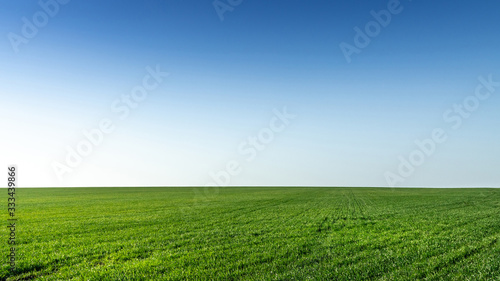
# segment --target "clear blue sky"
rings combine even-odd
[[[218,1],[219,14],[211,1],[76,1],[1,1],[0,6],[0,70],[1,116],[0,165],[18,164],[21,186],[57,186],[214,185],[437,186],[500,186],[500,86],[482,87],[483,100],[474,96],[480,77],[500,82],[500,38],[498,34],[500,3],[496,1],[385,1],[243,1],[234,7],[226,0]],[[92,151],[69,164],[68,148],[76,150],[79,144],[87,141],[82,131],[96,129],[103,120],[109,120],[114,130],[91,146]],[[122,98],[141,86],[145,78],[151,86],[146,98],[128,108],[129,114],[125,116]],[[422,149],[414,143],[431,137],[434,129],[442,129],[445,140]],[[373,27],[369,45],[356,47],[357,27],[365,33],[367,25]],[[370,12],[389,11],[388,5],[398,11],[382,27]],[[358,49],[347,60],[341,47],[342,42]],[[295,117],[284,122],[275,115],[284,109]],[[470,111],[459,113],[454,105],[462,106],[465,101]],[[151,71],[161,72],[157,81],[149,77]],[[252,145],[249,139],[254,135],[259,143]],[[268,126],[273,120],[279,131]]]

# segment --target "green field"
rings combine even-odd
[[[138,188],[17,189],[17,270],[11,273],[7,264],[8,245],[7,218],[7,207],[5,202],[4,225],[0,230],[3,261],[0,276],[4,280],[281,280],[500,280],[500,189],[392,189],[360,188],[254,188],[223,188],[205,197],[202,189],[186,188]]]

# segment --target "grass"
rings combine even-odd
[[[259,187],[237,188],[223,188],[206,198],[193,188],[138,188],[18,189],[17,270],[11,273],[7,264],[7,227],[0,227],[2,241],[0,248],[4,261],[0,270],[0,279],[5,280],[416,280],[500,280],[500,189],[415,189]],[[5,207],[3,223],[7,226],[7,207]]]

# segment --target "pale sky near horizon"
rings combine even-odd
[[[19,167],[19,185],[26,187],[105,186],[190,186],[217,185],[490,187],[500,187],[500,72],[499,1],[459,1],[448,4],[420,0],[408,1],[283,1],[170,1],[166,0],[120,1],[41,0],[37,1],[3,1],[0,5],[0,60],[1,64],[0,87],[0,166],[6,169],[0,177],[6,183],[8,165],[15,164]]]

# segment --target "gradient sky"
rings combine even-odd
[[[390,22],[347,62],[339,44],[343,42],[355,46],[355,27],[362,29],[375,18],[370,12],[386,10],[390,1],[251,1],[245,0],[219,17],[212,1],[163,0],[127,1],[70,1],[65,4],[44,0],[39,1],[1,1],[0,6],[0,96],[0,167],[5,167],[5,184],[8,164],[16,164],[19,169],[19,185],[29,187],[96,186],[194,186],[218,184],[210,173],[229,185],[257,185],[388,186],[387,173],[401,177],[395,186],[461,187],[466,186],[500,186],[500,87],[478,103],[458,127],[456,112],[447,115],[455,121],[444,120],[443,114],[473,95],[481,77],[500,81],[500,38],[498,34],[500,3],[496,1],[400,1],[398,14],[392,14]],[[76,148],[85,138],[82,131],[97,128],[102,119],[112,120],[114,128],[81,162],[59,178],[53,165],[66,165],[67,147]],[[112,104],[144,82],[148,67],[170,73],[126,118],[111,109]],[[295,117],[251,158],[237,149],[242,146],[248,149],[248,138],[266,132],[277,111],[285,109]],[[435,128],[442,128],[447,137],[406,176],[399,172],[402,161],[419,148],[414,141],[429,138]],[[43,24],[23,42],[13,47],[12,38],[23,36],[24,19]],[[224,177],[227,164],[239,163],[238,173]],[[50,3],[45,25],[44,11],[40,3]]]

